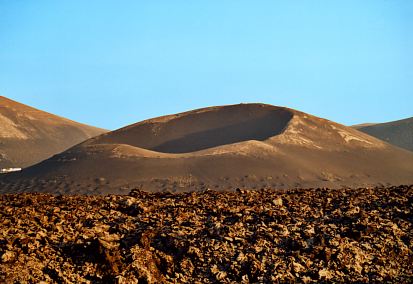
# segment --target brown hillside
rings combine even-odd
[[[26,167],[35,164],[67,149],[72,146],[92,137],[103,133],[105,130],[78,123],[46,112],[41,111],[0,96],[0,168],[13,167]]]
[[[144,121],[93,138],[19,174],[9,175],[3,179],[3,192],[30,191],[39,191],[65,193],[127,193],[131,187],[140,187],[149,191],[180,191],[211,188],[219,190],[231,190],[237,187],[261,188],[270,187],[282,188],[326,186],[333,187],[413,183],[413,153],[395,147],[349,127],[291,109],[261,104],[241,104],[228,106],[206,108]]]
[[[371,124],[357,125],[353,127],[363,132],[382,140],[394,145],[408,150],[413,152],[413,117],[406,119],[384,123],[375,124]]]

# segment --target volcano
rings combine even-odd
[[[3,192],[35,191],[68,194],[78,193],[87,194],[128,193],[133,187],[152,192],[167,191],[175,192],[211,189],[227,191],[239,188],[264,188],[329,187],[334,188],[413,183],[413,153],[393,146],[350,127],[288,108],[262,104],[240,104],[205,108],[146,120],[90,139],[41,163],[17,173],[4,175],[1,182]]]

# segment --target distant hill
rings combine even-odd
[[[352,126],[356,129],[363,132],[389,143],[408,150],[413,152],[413,117],[405,119],[385,123],[373,124],[364,124]]]
[[[105,130],[72,121],[28,106],[0,96],[0,168],[17,167],[26,167],[35,164],[67,149],[87,139],[106,132]]]
[[[225,106],[212,107],[146,120],[90,139],[41,163],[15,174],[5,175],[0,186],[4,192],[39,191],[57,193],[85,193],[89,194],[112,193],[128,193],[131,188],[137,187],[149,191],[181,191],[210,189],[223,190],[233,190],[238,187],[256,189],[268,187],[277,188],[310,187],[355,187],[368,185],[413,183],[413,153],[390,145],[355,129],[301,112],[287,108],[261,104],[241,104]]]

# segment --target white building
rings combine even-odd
[[[23,169],[19,168],[2,168],[4,169],[0,169],[0,173],[7,173],[20,171]]]

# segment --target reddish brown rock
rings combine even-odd
[[[225,192],[206,191],[177,194],[134,192],[126,196],[58,196],[39,194],[0,195],[0,283],[9,283],[150,283],[248,283],[297,282],[311,283],[328,282],[366,282],[411,283],[413,279],[413,185],[386,188],[334,189],[301,189],[282,191],[273,190]]]

